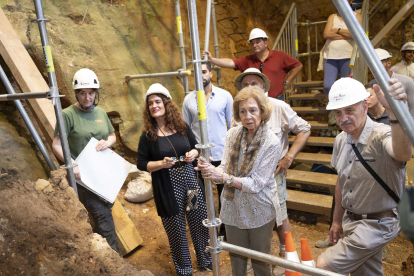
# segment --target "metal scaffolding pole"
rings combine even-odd
[[[130,81],[132,79],[139,79],[157,77],[175,77],[173,76],[181,77],[189,75],[191,75],[191,71],[190,70],[182,71],[184,70],[179,70],[175,72],[153,73],[149,74],[132,75],[129,75],[125,77],[126,81]]]
[[[47,70],[48,77],[49,81],[50,92],[52,99],[52,103],[53,103],[57,121],[65,163],[65,168],[67,171],[67,176],[70,185],[74,190],[77,195],[77,188],[75,179],[73,171],[73,168],[66,130],[63,118],[62,111],[61,103],[59,98],[59,94],[53,62],[51,50],[50,46],[45,21],[51,21],[44,18],[43,9],[41,0],[34,0],[35,7],[37,19],[32,21],[38,23],[39,31],[43,48]]]
[[[13,98],[22,98],[20,96],[27,96],[24,98],[28,98],[28,96],[31,96],[36,93],[39,99],[40,95],[38,94],[42,94],[44,99],[50,93],[48,92],[30,93],[26,93],[16,94],[4,71],[0,65],[0,77],[6,89],[10,95],[2,95],[0,99],[1,102],[3,97],[7,100],[14,100],[14,104],[15,104],[24,121],[35,141],[47,164],[52,171],[57,169],[49,155],[47,151],[45,146],[42,141],[34,126],[20,101]]]
[[[390,77],[375,52],[373,47],[361,25],[360,25],[347,0],[333,0],[334,3],[337,9],[347,26],[360,51],[376,79],[389,103],[405,133],[414,147],[414,121],[403,101],[393,99],[384,91],[388,91]]]
[[[182,27],[181,15],[180,4],[179,0],[175,0],[176,22],[177,20],[177,30],[179,41],[180,54],[181,58],[182,68],[183,71],[187,71],[186,57],[185,55],[183,34]],[[188,83],[188,79],[187,75],[183,75],[184,90],[185,94],[187,94],[189,90]]]
[[[190,26],[190,31],[192,51],[195,83],[197,93],[198,107],[198,116],[200,127],[201,145],[197,145],[197,148],[202,148],[202,154],[209,163],[210,156],[210,152],[209,148],[214,145],[209,144],[207,128],[207,115],[205,101],[205,95],[202,78],[201,61],[199,38],[197,16],[196,5],[195,0],[187,0],[189,24]],[[209,179],[205,179],[206,202],[207,204],[208,219],[203,221],[204,226],[209,227],[210,241],[210,245],[208,249],[212,256],[213,274],[215,276],[219,276],[219,254],[220,250],[218,243],[216,227],[221,225],[221,221],[215,217],[215,208],[214,203],[212,181]]]
[[[217,26],[216,22],[215,5],[218,3],[213,1],[212,5],[211,6],[212,21],[213,29],[213,33],[214,45],[213,45],[215,52],[215,57],[218,58],[219,58],[219,46],[218,41]],[[218,86],[221,87],[222,87],[221,73],[221,70],[218,66],[216,69],[217,74],[217,78]]]
[[[299,272],[306,273],[306,275],[325,276],[340,276],[343,274],[340,274],[309,266],[299,263],[294,262],[278,257],[256,251],[238,246],[230,244],[226,242],[221,241],[220,244],[224,250],[228,251],[228,252],[240,255],[275,265],[276,265]]]
[[[207,0],[206,12],[206,16],[205,35],[205,39],[204,50],[207,51],[209,50],[209,43],[210,29],[211,13],[212,5],[211,0]],[[205,55],[204,60],[207,61],[208,59],[208,55]]]

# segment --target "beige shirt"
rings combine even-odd
[[[301,133],[308,132],[311,128],[310,124],[306,121],[297,115],[288,104],[283,101],[274,98],[268,97],[268,100],[272,107],[270,119],[267,124],[268,124],[270,130],[280,139],[281,149],[282,149],[281,158],[283,158],[287,153],[289,149],[289,132],[292,132],[296,134]],[[235,122],[232,117],[232,127],[239,125],[241,125],[241,122]]]
[[[401,62],[396,64],[390,68],[390,70],[398,74],[407,76],[413,78],[414,78],[414,63],[411,62],[410,64],[406,63],[403,59]]]
[[[397,207],[395,202],[369,173],[363,166],[356,156],[352,148],[351,144],[355,143],[349,134],[342,132],[335,139],[331,165],[338,170],[338,182],[342,197],[342,206],[356,214],[367,214],[385,211]],[[387,125],[373,122],[368,116],[365,126],[356,144],[358,149],[365,160],[392,190],[400,197],[402,196],[406,173],[406,168],[405,163],[395,161],[386,151],[386,144],[391,141],[391,127]]]

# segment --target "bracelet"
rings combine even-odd
[[[339,32],[341,29],[342,28],[338,28],[337,33],[338,35],[339,33]]]
[[[399,124],[399,123],[398,119],[392,120],[394,119],[390,119],[389,122],[392,124]]]

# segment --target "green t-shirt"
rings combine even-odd
[[[74,105],[71,106],[63,110],[63,116],[70,150],[72,158],[75,159],[82,151],[92,137],[96,138],[98,141],[102,139],[107,140],[109,134],[113,133],[114,129],[105,111],[97,106],[92,112],[85,112],[81,110]],[[58,136],[59,132],[57,124],[56,124],[54,136]]]

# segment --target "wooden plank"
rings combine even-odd
[[[321,100],[325,99],[325,98],[323,93],[316,92],[312,92],[310,93],[306,93],[296,94],[289,96],[289,99],[292,100]]]
[[[298,82],[293,84],[294,87],[296,88],[300,88],[317,87],[322,87],[324,82],[322,81],[308,81],[304,82]]]
[[[331,162],[332,155],[330,154],[326,154],[310,153],[300,152],[294,159],[294,161],[299,162],[316,164],[320,164],[329,165]]]
[[[318,146],[333,147],[335,138],[329,137],[309,137],[307,141],[306,145],[311,146]],[[290,138],[289,136],[289,142],[291,145],[294,141],[296,137],[295,136],[291,136]]]
[[[288,193],[287,206],[288,209],[294,210],[311,213],[324,215],[328,217],[330,216],[331,209],[332,203],[332,196],[306,192],[297,191],[287,189]]]
[[[337,175],[305,171],[297,170],[288,170],[288,175],[287,173],[286,179],[287,183],[298,184],[304,184],[327,188],[331,191],[335,191],[334,190],[337,180]]]
[[[20,40],[17,34],[1,8],[0,9],[0,24],[1,28],[0,33],[0,54],[6,63],[23,92],[40,92],[49,91],[49,87]],[[53,133],[56,121],[54,108],[50,100],[44,99],[32,99],[28,101],[38,121],[45,131],[49,142],[53,139]]]
[[[340,128],[336,126],[332,126],[328,125],[328,123],[324,121],[308,121],[308,122],[311,126],[312,129],[338,129]]]
[[[298,113],[313,113],[311,114],[320,113],[329,113],[330,111],[331,110],[326,110],[326,107],[318,107],[308,106],[306,107],[292,107],[293,110]]]
[[[394,16],[380,31],[371,41],[372,44],[374,48],[376,48],[380,46],[382,42],[384,42],[395,30],[412,12],[414,9],[414,0],[409,0]]]
[[[119,246],[122,255],[125,256],[141,244],[142,244],[143,240],[138,231],[121,204],[118,200],[116,200],[112,209],[112,213]]]

